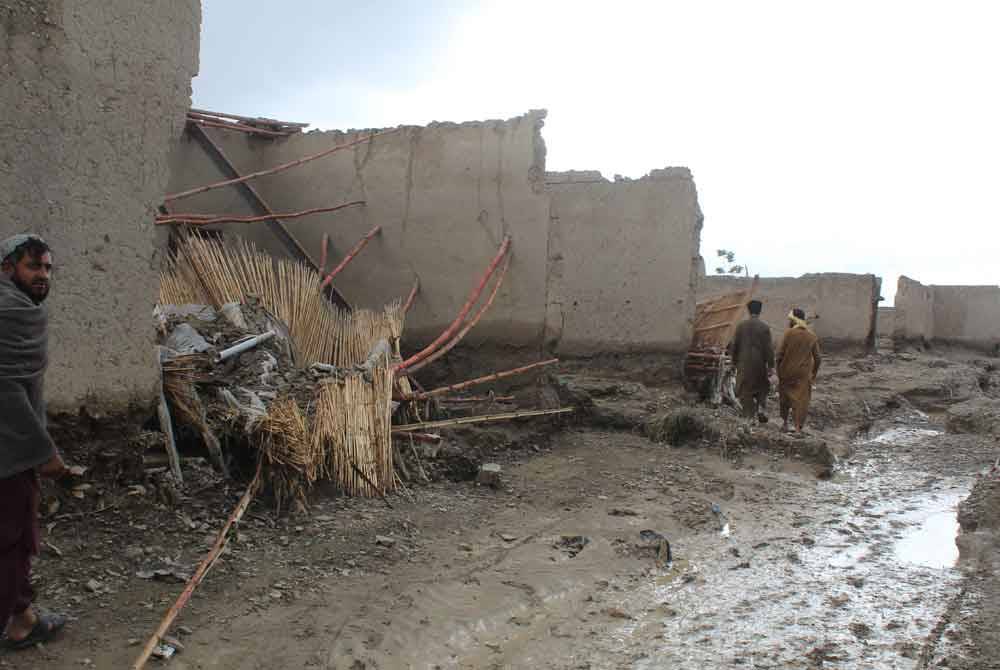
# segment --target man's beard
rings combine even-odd
[[[31,284],[24,281],[15,274],[11,279],[16,286],[38,306],[47,298],[49,291],[49,287],[48,283],[44,283]]]

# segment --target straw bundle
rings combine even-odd
[[[364,310],[342,311],[329,304],[320,291],[321,278],[316,272],[302,264],[289,259],[275,259],[244,240],[228,245],[196,235],[185,235],[179,242],[177,252],[160,278],[160,304],[208,304],[218,308],[229,302],[245,302],[249,295],[256,296],[264,307],[287,325],[303,367],[320,362],[346,367],[362,362],[376,341],[383,338],[395,343],[401,335],[404,313],[398,301],[389,305],[379,312]]]
[[[260,452],[264,470],[264,480],[270,484],[279,510],[288,501],[294,502],[303,510],[307,505],[306,493],[318,477],[323,464],[323,454],[315,450],[317,444],[309,438],[306,419],[294,399],[285,397],[275,400],[270,406],[267,413],[255,426],[254,439]]]
[[[322,384],[318,393],[313,430],[314,453],[325,453],[325,476],[337,483],[345,494],[372,497],[382,495],[395,488],[389,405],[391,400],[392,374],[387,359],[383,360],[371,370],[370,382],[363,373],[352,373],[341,379],[331,379]]]

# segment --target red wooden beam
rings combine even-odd
[[[368,243],[372,238],[381,232],[381,226],[376,226],[365,235],[334,269],[323,279],[320,286],[320,290],[324,289],[332,282],[333,278],[343,270],[349,263]]]
[[[498,265],[506,256],[510,248],[511,240],[508,235],[503,241],[496,255],[480,280],[479,284],[473,291],[455,319],[432,343],[416,354],[394,366],[395,374],[401,374],[407,368],[414,365],[433,353],[444,343],[450,339],[459,328],[473,306],[478,300],[490,278],[496,270]]]

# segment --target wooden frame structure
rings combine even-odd
[[[727,349],[747,304],[755,295],[758,285],[758,277],[754,276],[747,289],[707,299],[696,304],[692,340],[685,358],[683,373],[686,387],[699,392],[714,404],[720,404],[724,398],[734,404],[738,402],[735,396],[733,386],[734,380],[730,370],[731,362],[727,353]]]

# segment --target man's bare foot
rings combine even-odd
[[[14,651],[26,649],[51,641],[65,625],[68,619],[65,615],[49,613],[38,615],[30,608],[25,612],[14,616],[8,625],[6,637],[0,640],[0,649],[4,649]],[[31,625],[27,627],[27,621],[34,621]]]
[[[37,623],[38,619],[36,614],[31,607],[19,614],[12,615],[8,623],[5,633],[7,638],[15,641],[20,640],[28,636]]]

